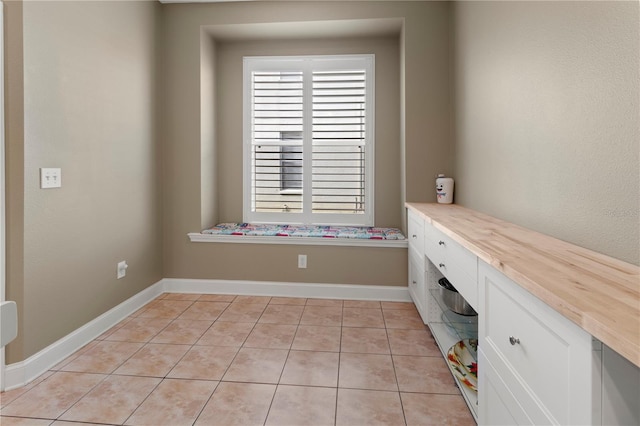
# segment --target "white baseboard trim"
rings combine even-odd
[[[226,294],[268,296],[366,300],[397,301],[411,301],[408,288],[399,286],[386,286],[273,282],[196,279],[168,279],[164,278],[64,337],[23,361],[5,366],[5,390],[10,390],[26,385],[127,317],[164,292],[175,293]]]
[[[196,279],[170,279],[164,278],[165,291],[175,293],[229,294],[266,296],[287,297],[323,298],[332,299],[375,300],[388,301],[411,301],[408,287],[396,286],[355,285],[343,284],[303,283],[220,280]]]
[[[9,390],[23,386],[35,379],[118,323],[164,292],[164,284],[162,279],[154,284],[62,338],[23,361],[5,366],[5,390]]]

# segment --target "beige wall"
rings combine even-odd
[[[11,205],[7,227],[10,231],[7,291],[7,299],[17,299],[20,304],[20,339],[8,346],[7,363],[23,360],[162,278],[159,154],[155,131],[155,38],[157,4],[150,2],[24,2],[22,25],[18,14],[9,13],[10,27],[21,27],[24,48],[8,52],[9,80],[24,81],[24,94],[10,93],[8,111],[14,114],[14,107],[24,103],[24,115],[10,118],[7,144],[9,153],[8,184]],[[62,188],[45,190],[39,188],[40,167],[62,167]],[[126,260],[130,266],[124,279],[116,280],[116,262]],[[19,32],[10,29],[8,45]],[[13,211],[22,209],[24,225]],[[20,54],[24,57],[22,74],[15,75],[21,68]]]
[[[204,188],[202,176],[210,171],[203,167],[201,129],[208,126],[202,121],[201,74],[203,61],[200,44],[203,26],[240,24],[399,18],[405,20],[394,64],[383,64],[403,71],[397,84],[411,89],[406,93],[391,94],[399,128],[383,129],[376,139],[381,148],[376,153],[377,163],[389,180],[376,183],[381,194],[375,201],[380,204],[377,224],[402,227],[404,201],[434,201],[431,179],[439,171],[450,173],[452,168],[451,149],[451,109],[449,88],[449,4],[436,2],[332,2],[329,8],[327,2],[240,2],[215,4],[164,5],[162,9],[162,29],[163,67],[162,80],[164,113],[161,122],[164,163],[164,272],[166,277],[367,284],[406,285],[406,249],[352,249],[329,247],[308,247],[260,245],[252,247],[189,242],[186,233],[200,230],[206,218],[201,217]],[[241,206],[237,200],[241,193],[241,157],[236,157],[237,167],[230,160],[242,150],[240,98],[219,93],[230,88],[217,77],[219,97],[216,105],[218,125],[215,138],[217,189],[217,215],[219,220],[241,221]],[[220,58],[231,45],[223,42],[217,44],[216,61],[219,72],[227,63]],[[297,253],[308,253],[310,267],[306,270],[297,269]],[[327,49],[317,40],[309,43],[317,53]],[[222,109],[231,111],[223,121]],[[301,50],[289,44],[286,51]],[[342,51],[349,51],[355,47],[341,46]],[[388,155],[389,164],[382,163]],[[258,50],[264,52],[265,44]]]
[[[375,198],[375,221],[377,226],[400,226],[402,222],[401,215],[397,207],[401,202],[400,186],[399,95],[399,40],[396,36],[356,38],[219,42],[217,48],[217,82],[218,91],[217,104],[217,147],[219,154],[217,165],[218,174],[217,189],[219,204],[218,216],[219,222],[242,222],[243,210],[242,196],[243,192],[243,116],[243,56],[325,55],[340,54],[375,54],[376,103],[375,108]],[[214,192],[210,183],[206,187],[208,192]]]
[[[632,263],[640,264],[640,153],[639,84],[639,2],[455,2],[454,9],[456,145],[455,157],[456,202],[524,226]]]

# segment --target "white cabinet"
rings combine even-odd
[[[492,424],[499,419],[504,419],[508,424],[510,415],[517,424],[595,424],[600,422],[600,402],[601,388],[597,374],[601,357],[600,347],[587,332],[567,319],[495,269],[483,262],[479,262],[479,296],[481,314],[479,320],[479,345],[481,354],[479,390],[480,397],[479,418],[481,424]]]
[[[409,260],[408,271],[408,286],[411,297],[425,323],[427,319],[426,306],[425,266],[424,247],[424,219],[409,209],[408,215],[409,252],[408,255]]]

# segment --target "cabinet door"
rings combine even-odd
[[[594,395],[599,395],[600,387],[593,375],[593,366],[597,359],[590,335],[514,282],[484,262],[480,262],[479,285],[482,315],[480,319],[480,345],[488,360],[500,374],[503,381],[534,423],[573,424],[598,424],[599,405]]]
[[[424,265],[424,255],[422,255],[409,248],[409,257],[408,284],[409,292],[425,324],[428,318],[426,310],[426,291]]]
[[[479,389],[478,393],[479,399],[479,424],[490,426],[506,425],[510,426],[515,425],[531,425],[533,423],[515,397],[510,391],[481,350],[478,351],[479,373]]]

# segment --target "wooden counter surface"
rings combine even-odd
[[[407,207],[423,216],[425,220],[507,276],[554,309],[640,368],[640,267],[589,250],[454,204],[406,203]]]

